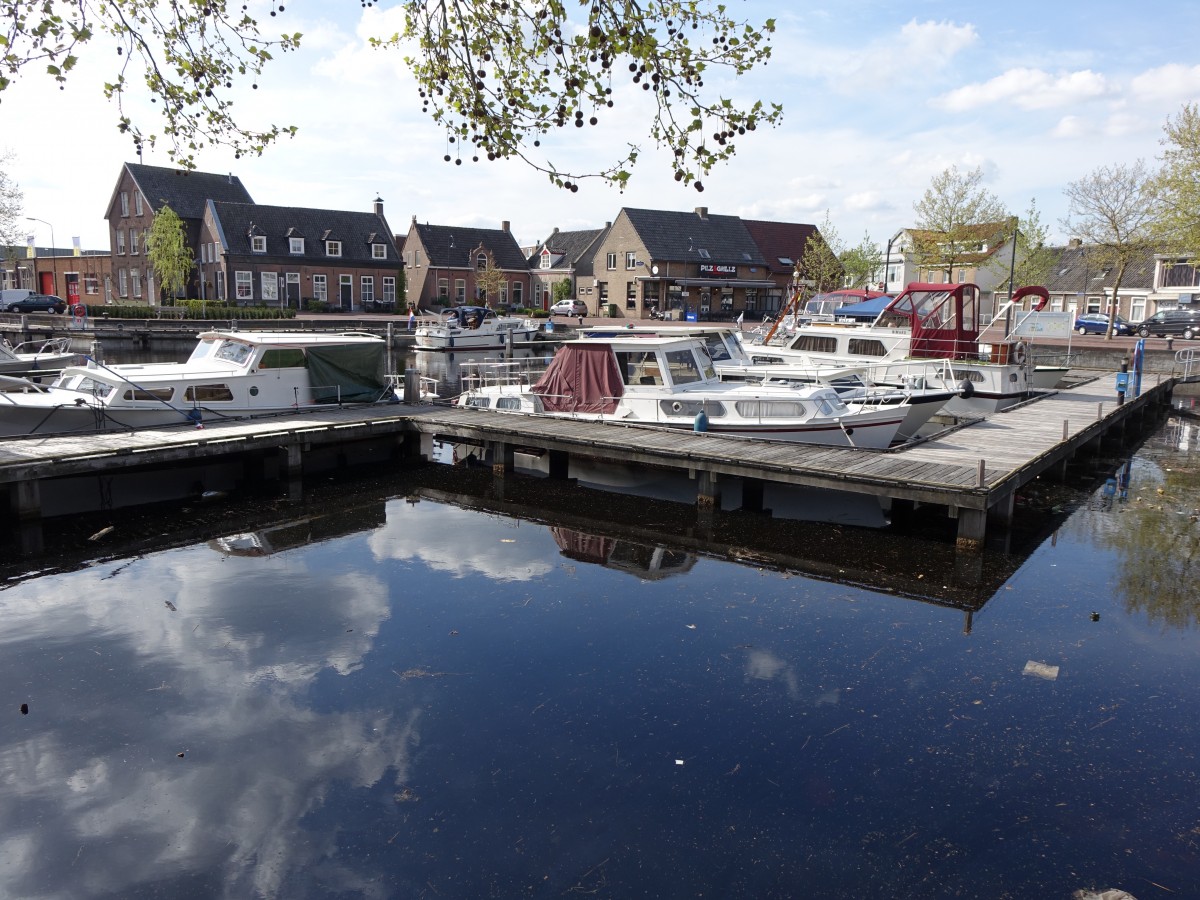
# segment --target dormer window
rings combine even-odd
[[[304,248],[304,238],[300,237],[289,237],[289,252],[293,255],[303,255],[305,251]]]
[[[266,241],[266,237],[263,235],[253,235],[251,238],[251,250],[255,253],[266,253],[267,248]]]
[[[551,268],[551,256],[548,250],[543,250],[540,261],[540,269],[547,269]]]
[[[486,254],[481,253],[476,256],[476,268],[481,271],[487,268],[488,259]]]
[[[342,242],[337,240],[326,240],[326,255],[330,257],[342,257]]]
[[[372,259],[387,259],[386,245],[382,243],[371,243],[372,253]]]

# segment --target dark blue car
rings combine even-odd
[[[1079,334],[1106,334],[1108,330],[1109,318],[1105,313],[1089,313],[1077,316],[1074,327]],[[1133,333],[1133,329],[1129,322],[1118,316],[1115,321],[1113,333],[1119,335],[1129,335]]]

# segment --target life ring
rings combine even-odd
[[[72,310],[74,321],[81,324],[87,317],[87,309],[86,305],[82,303],[78,303],[73,306]]]
[[[1025,366],[1028,356],[1028,349],[1026,343],[1022,341],[1017,341],[1012,348],[1012,358],[1016,365],[1021,366]]]

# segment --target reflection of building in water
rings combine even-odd
[[[696,557],[692,554],[659,545],[648,545],[552,525],[550,530],[562,553],[571,559],[601,565],[607,568],[630,573],[647,580],[657,580],[688,572],[695,565]]]

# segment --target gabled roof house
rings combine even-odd
[[[522,307],[529,295],[529,271],[527,259],[511,232],[508,220],[497,229],[421,224],[414,215],[402,246],[406,277],[408,303],[423,308],[438,305],[460,304],[484,298],[475,273],[488,268],[501,271],[503,284],[495,298],[499,303]]]

